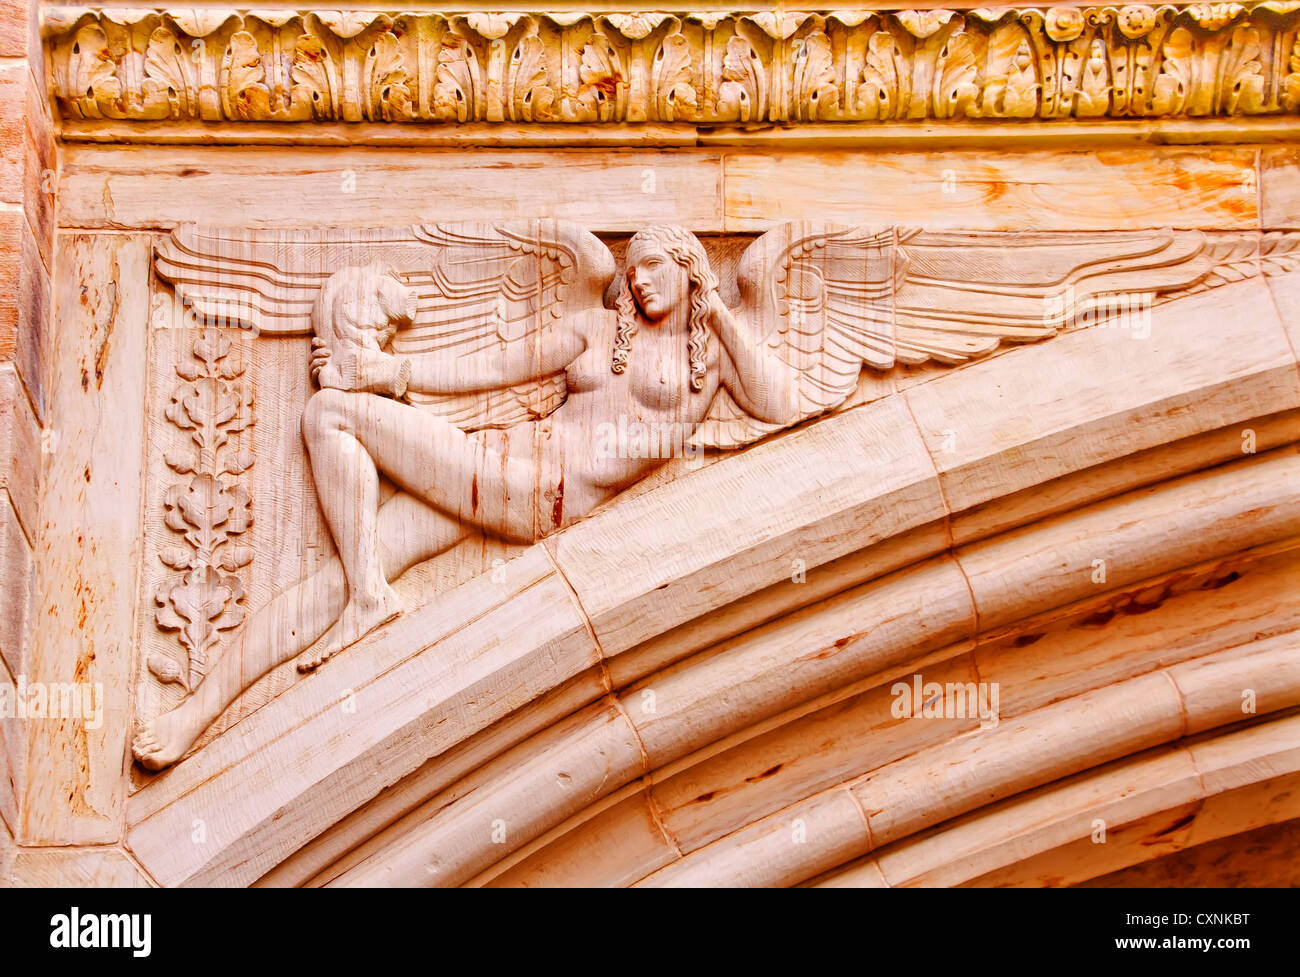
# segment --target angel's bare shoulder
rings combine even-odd
[[[590,307],[578,311],[566,317],[566,324],[573,334],[582,337],[587,347],[596,346],[607,341],[612,341],[616,326],[616,312],[601,307]]]

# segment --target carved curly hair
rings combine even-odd
[[[683,228],[672,225],[659,225],[643,229],[635,234],[628,244],[628,253],[639,242],[655,243],[679,265],[686,269],[689,282],[690,308],[688,345],[691,389],[697,392],[703,389],[705,381],[710,294],[718,288],[718,281],[711,269],[706,252],[696,236]],[[620,374],[626,370],[633,338],[638,328],[640,315],[625,274],[616,299],[617,322],[611,367],[613,372]]]
[[[402,282],[395,270],[381,263],[374,263],[364,266],[349,266],[331,275],[320,289],[313,304],[311,321],[316,335],[332,343],[340,341],[379,349],[385,347],[397,329],[409,325],[415,314],[417,294]],[[378,328],[362,329],[361,322],[383,322]]]

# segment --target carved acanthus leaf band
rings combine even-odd
[[[1195,117],[1294,114],[1300,110],[1300,0],[1270,0],[1264,3],[938,10],[729,13],[419,13],[49,8],[42,15],[53,93],[65,118],[152,121],[507,123],[801,124],[937,120]]]

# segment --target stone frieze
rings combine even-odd
[[[872,11],[655,13],[550,12],[466,13],[52,7],[42,14],[51,92],[65,120],[124,120],[157,123],[417,123],[422,125],[515,124],[781,125],[1012,120],[1183,118],[1284,115],[1300,111],[1300,1],[1271,0],[1260,4],[1183,4]]]

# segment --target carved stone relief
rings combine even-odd
[[[179,380],[165,414],[174,426],[187,434],[191,444],[165,455],[166,463],[179,479],[168,488],[164,502],[166,527],[181,536],[182,544],[161,551],[159,560],[176,572],[157,590],[155,619],[160,628],[174,632],[186,656],[181,660],[159,653],[149,657],[149,671],[162,683],[175,683],[190,693],[209,672],[209,655],[216,647],[220,632],[238,626],[244,618],[244,587],[236,573],[252,562],[253,549],[239,540],[251,525],[250,498],[239,477],[253,466],[253,451],[238,446],[237,435],[254,424],[252,391],[242,379],[245,369],[228,336],[209,328],[193,344],[191,361],[175,366]]]
[[[392,583],[471,539],[496,541],[466,573],[485,572],[496,560],[572,524],[672,463],[684,472],[704,454],[734,451],[850,403],[863,375],[924,363],[960,367],[1009,344],[1033,342],[1084,326],[1140,329],[1152,307],[1252,276],[1292,274],[1300,264],[1300,234],[1255,232],[961,233],[790,222],[753,239],[723,283],[709,255],[735,254],[675,226],[646,227],[627,241],[619,262],[605,241],[565,220],[515,220],[352,231],[265,232],[186,226],[158,243],[154,267],[192,323],[170,337],[178,358],[156,428],[181,445],[161,455],[168,485],[150,515],[171,542],[155,554],[168,574],[156,591],[155,632],[144,638],[153,699],[133,752],[151,770],[173,763],[259,678],[293,664],[304,674],[409,609]],[[250,542],[249,473],[277,469],[275,493],[294,491],[294,467],[311,486],[323,525],[300,511]],[[249,600],[245,578],[276,552],[310,545],[291,535],[328,532],[316,559],[280,566]],[[271,450],[296,461],[256,465],[247,437],[275,424]],[[267,362],[278,403],[268,409],[253,391],[248,360]]]
[[[874,12],[862,10],[738,14],[494,13],[335,12],[51,9],[44,14],[52,93],[68,118],[166,121],[512,123],[803,123],[929,120],[1262,115],[1300,111],[1300,4],[1290,0],[1254,4],[1179,4]]]

